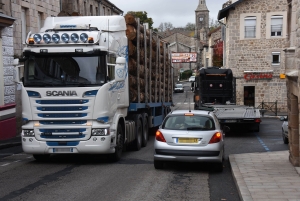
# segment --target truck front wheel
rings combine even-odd
[[[122,127],[119,123],[118,125],[116,135],[116,142],[115,153],[114,153],[109,156],[109,160],[113,162],[119,161],[121,158],[122,153],[124,144],[124,136],[123,132]]]

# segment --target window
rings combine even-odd
[[[94,6],[90,5],[90,15],[93,16],[93,7]]]
[[[256,17],[246,17],[244,18],[245,22],[245,38],[256,38]]]
[[[86,8],[87,10],[86,3],[87,2],[84,2],[84,14],[87,15],[87,11]]]
[[[271,19],[271,36],[282,36],[283,20],[283,16],[279,16],[281,15],[277,16],[272,16]]]
[[[98,16],[99,15],[98,11],[98,7],[95,7],[95,15]]]
[[[103,7],[103,16],[107,15],[105,13],[105,7]]]
[[[272,65],[279,65],[280,63],[280,52],[272,52]]]
[[[26,14],[27,16],[27,10],[26,8],[22,8],[21,21],[21,25],[22,39],[22,43],[26,43],[25,42],[27,35],[27,19]]]
[[[115,78],[115,71],[116,59],[116,55],[112,54],[109,54],[107,57],[107,66],[108,70],[107,68],[108,76],[107,74],[108,80],[114,80]]]
[[[37,25],[38,33],[43,25],[43,13],[39,12],[38,11]]]

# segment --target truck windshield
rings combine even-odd
[[[93,55],[88,55],[84,54],[80,55],[76,54],[72,55],[72,54],[65,55],[64,53],[60,55],[33,55],[29,56],[24,65],[24,86],[31,87],[42,87],[46,86],[53,87],[57,87],[61,86],[68,87],[68,86],[72,87],[77,86],[81,87],[90,86],[100,86],[107,82],[106,61],[105,56]]]

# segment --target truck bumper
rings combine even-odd
[[[68,154],[105,154],[114,153],[115,149],[111,142],[112,136],[92,136],[89,140],[85,141],[61,141],[57,142],[49,141],[38,141],[33,137],[22,137],[22,147],[24,152],[30,154],[61,154],[59,153]]]

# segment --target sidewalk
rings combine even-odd
[[[240,197],[242,201],[265,201],[269,200],[272,201],[276,200],[281,201],[300,201],[300,167],[294,167],[289,161],[289,151],[278,151],[276,152],[253,153],[229,155],[229,158],[232,172]]]

